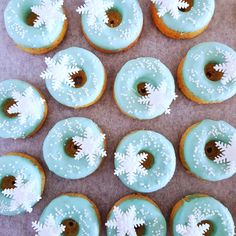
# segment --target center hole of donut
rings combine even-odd
[[[205,68],[205,74],[208,79],[212,81],[217,81],[221,80],[223,76],[223,72],[217,71],[214,69],[214,66],[217,64],[215,63],[210,63],[206,65]]]
[[[135,227],[136,235],[139,236],[144,236],[145,232],[145,225],[142,225],[138,227]]]
[[[177,8],[181,11],[184,12],[188,12],[192,9],[194,2],[194,0],[184,0],[184,2],[186,2],[190,5],[186,8]]]
[[[64,232],[63,233],[64,236],[77,236],[79,231],[79,225],[75,220],[71,219],[66,219],[62,221],[62,224],[66,227]]]
[[[118,27],[121,23],[122,21],[122,17],[118,10],[114,9],[111,9],[107,11],[106,14],[108,18],[108,22],[106,23],[107,25],[108,26],[112,28]]]
[[[74,143],[72,139],[69,139],[66,143],[65,147],[65,151],[69,156],[74,158],[77,152],[81,151],[81,150],[80,146],[78,146]]]
[[[215,160],[216,157],[221,154],[221,152],[217,146],[216,143],[216,141],[212,141],[208,142],[205,146],[205,153],[207,157],[211,160]]]
[[[151,169],[154,163],[154,156],[150,153],[146,151],[140,151],[139,154],[143,153],[146,154],[147,154],[147,158],[142,164],[142,166],[146,169]]]
[[[11,99],[7,99],[3,104],[3,108],[2,106],[4,114],[8,117],[11,118],[18,116],[18,113],[16,113],[10,114],[8,111],[8,109],[12,106],[16,104],[15,100],[10,98]]]
[[[147,84],[143,82],[141,84],[140,82],[137,86],[137,90],[138,92],[141,96],[145,96],[149,94],[148,93],[145,85]]]
[[[79,88],[83,87],[87,80],[87,78],[85,72],[81,70],[81,71],[78,72],[72,75],[71,74],[71,79],[73,80],[75,88]]]
[[[9,189],[13,189],[15,188],[15,184],[16,178],[13,176],[7,176],[3,178],[1,182],[1,188],[2,190]]]
[[[205,224],[208,224],[210,227],[208,231],[203,234],[205,236],[211,236],[214,230],[213,223],[211,221],[205,220],[203,222],[202,220],[199,224],[198,222],[198,226]]]
[[[32,26],[34,26],[34,22],[37,20],[38,16],[38,15],[31,11],[30,11],[27,16],[26,19],[26,21],[27,25],[34,27]]]

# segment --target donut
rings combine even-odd
[[[33,54],[43,54],[48,52],[52,50],[58,46],[63,40],[67,30],[68,24],[63,8],[63,4],[64,0],[53,1],[51,0],[10,0],[4,12],[4,16],[5,26],[9,36],[19,48],[26,52]]]
[[[94,203],[84,195],[75,193],[68,193],[60,196],[51,201],[49,204],[44,210],[40,217],[39,221],[32,222],[32,227],[37,234],[38,235],[53,235],[74,236],[85,235],[100,236],[100,231],[101,219],[99,211]]]
[[[20,80],[12,80],[5,80],[0,83],[0,138],[10,138],[14,139],[30,137],[34,135],[42,126],[46,118],[48,110],[46,102],[43,95],[35,87],[28,83]]]
[[[97,50],[101,51],[105,53],[114,53],[127,50],[136,44],[141,34],[143,26],[143,14],[140,6],[137,0],[107,0],[109,1],[99,0],[95,1],[89,0],[91,1],[85,1],[84,5],[78,7],[77,12],[82,15],[81,20],[82,30],[85,37],[89,44]]]
[[[173,176],[175,171],[176,163],[176,159],[175,152],[173,146],[168,139],[167,139],[162,135],[156,132],[152,131],[141,130],[129,134],[122,139],[119,144],[116,150],[114,159],[115,165],[115,170],[114,174],[119,177],[122,183],[129,188],[137,192],[147,193],[156,191],[166,186]]]
[[[27,212],[32,213],[33,207],[41,198],[44,189],[45,181],[45,176],[44,171],[38,161],[32,157],[28,155],[21,153],[9,153],[0,157],[0,215],[8,216],[12,216],[20,214]]]
[[[80,179],[86,177],[96,171],[99,167],[104,159],[106,155],[106,151],[105,134],[103,134],[100,128],[91,120],[87,118],[79,117],[73,117],[58,122],[49,132],[44,141],[43,146],[43,153],[44,159],[48,167],[52,172],[61,177],[68,179]]]
[[[228,209],[224,205],[214,198],[204,194],[192,194],[194,195],[189,195],[180,200],[174,207],[171,213],[170,220],[172,235],[175,236],[203,235],[210,236],[208,235],[221,236],[234,236],[234,222],[232,217]]]
[[[168,68],[158,60],[154,58],[148,57],[142,57],[132,60],[128,61],[121,69],[117,75],[114,85],[114,97],[117,104],[121,111],[125,114],[131,117],[136,119],[143,120],[152,119],[163,114],[163,113],[168,114],[170,113],[170,106],[172,102],[176,99],[174,78]]]
[[[229,178],[236,173],[236,158],[235,154],[236,146],[236,129],[227,123],[223,121],[216,121],[207,119],[200,122],[191,126],[183,135],[181,139],[180,146],[180,159],[187,171],[199,178],[210,181],[217,181]]]
[[[151,0],[151,12],[154,23],[161,33],[162,33],[168,37],[175,39],[190,39],[195,37],[199,35],[206,30],[214,14],[215,8],[215,0],[161,0]]]
[[[181,62],[178,67],[177,78],[179,87],[185,96],[189,99],[199,104],[220,103],[230,98],[236,94],[236,73],[235,69],[236,65],[236,53],[234,50],[223,44],[215,42],[205,42],[197,45],[190,49],[186,56]]]
[[[156,203],[148,197],[138,194],[133,194],[124,197],[115,203],[108,215],[106,224],[107,230],[107,236],[125,235],[150,236],[166,236],[167,228],[166,221],[161,211]]]
[[[107,78],[105,70],[103,65],[97,56],[87,50],[80,48],[72,47],[65,50],[58,52],[53,58],[47,57],[45,60],[47,66],[46,70],[41,73],[41,78],[45,80],[47,88],[49,92],[53,97],[57,101],[62,104],[68,107],[77,108],[81,108],[89,106],[95,103],[100,99],[104,92],[106,87]]]

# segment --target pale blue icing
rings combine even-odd
[[[38,90],[28,83],[20,80],[7,80],[0,82],[0,108],[1,106],[0,113],[0,137],[3,138],[14,138],[12,139],[24,138],[31,134],[38,127],[42,121],[43,120],[46,107],[45,106],[45,102],[44,100],[44,104],[39,103],[37,107],[38,117],[34,116],[35,117],[28,117],[26,123],[22,124],[20,122],[19,116],[18,116],[11,118],[7,117],[5,113],[3,111],[3,106],[4,102],[8,99],[12,99],[12,95],[13,91],[18,91],[16,92],[24,93],[26,89],[31,88],[33,89],[33,93],[36,99],[40,100],[42,98]]]
[[[236,54],[234,50],[227,46],[223,44],[215,42],[206,42],[195,46],[189,50],[185,59],[182,70],[182,75],[184,84],[191,93],[198,98],[206,102],[222,102],[230,98],[236,94],[236,82],[232,81],[226,84],[222,84],[221,80],[217,81],[211,81],[206,77],[204,69],[207,64],[212,63],[220,64],[225,62],[225,53],[230,53],[236,61]]]
[[[142,120],[147,119],[151,119],[161,115],[166,112],[171,104],[175,97],[175,86],[174,79],[171,73],[167,67],[158,60],[154,58],[148,57],[142,57],[127,62],[121,69],[118,74],[115,81],[114,88],[114,96],[117,103],[121,110],[126,114],[134,118]],[[140,104],[139,99],[143,97],[138,93],[137,85],[141,83],[148,83],[157,88],[163,83],[167,84],[166,93],[165,97],[162,95],[163,101],[163,106],[156,106],[153,112],[150,112],[148,108],[145,104]],[[160,97],[158,100],[161,101]]]
[[[224,121],[204,120],[192,128],[186,137],[184,143],[184,158],[187,165],[190,171],[194,174],[200,178],[210,181],[217,181],[229,178],[236,173],[236,170],[232,169],[229,169],[227,164],[225,163],[218,164],[212,160],[207,157],[205,153],[205,146],[208,142],[213,141],[220,141],[227,144],[235,133],[236,133],[236,129]]]
[[[10,0],[5,10],[4,14],[5,26],[9,35],[13,40],[16,44],[26,48],[30,48],[34,49],[50,47],[53,42],[57,39],[61,33],[63,29],[64,23],[63,21],[58,21],[54,28],[52,32],[48,32],[48,31],[44,25],[39,28],[36,28],[27,24],[26,20],[28,15],[31,11],[31,7],[36,5],[40,5],[41,0]],[[60,10],[63,12],[63,9]]]
[[[64,178],[71,179],[78,179],[86,177],[96,171],[100,165],[104,158],[100,155],[95,155],[95,162],[93,166],[90,166],[85,156],[79,160],[75,160],[74,158],[69,156],[65,151],[65,146],[68,140],[76,136],[83,137],[85,136],[85,129],[89,127],[92,129],[94,136],[98,136],[102,133],[99,127],[91,120],[86,118],[78,117],[73,117],[61,121],[56,124],[49,132],[44,142],[43,147],[43,153],[45,161],[51,171],[57,175]],[[105,146],[104,142],[100,143],[100,144],[103,149]]]
[[[16,177],[20,174],[24,176],[24,180],[27,182],[33,180],[34,184],[33,191],[39,195],[40,196],[41,196],[42,186],[42,176],[40,171],[37,166],[32,163],[32,161],[19,155],[9,154],[10,155],[5,155],[0,157],[0,184],[2,180],[2,179],[7,176],[12,176]],[[23,213],[26,211],[21,207],[14,211],[9,210],[11,199],[3,195],[2,190],[0,192],[0,214],[3,215],[11,216]],[[34,201],[32,205],[32,206],[38,202]]]
[[[190,11],[186,12],[180,11],[179,9],[179,15],[178,19],[176,19],[172,16],[170,12],[167,13],[163,16],[161,18],[166,26],[170,29],[178,32],[185,33],[189,33],[197,31],[207,26],[210,22],[214,14],[215,8],[215,0],[194,0],[193,2],[193,6]],[[158,3],[156,4],[155,4],[157,11],[160,7],[160,4]]]
[[[143,14],[138,1],[136,0],[114,0],[114,4],[113,9],[115,9],[120,13],[122,17],[122,21],[120,25],[114,28],[108,26],[100,19],[96,19],[96,24],[92,26],[89,26],[88,21],[88,15],[86,14],[82,15],[82,27],[85,34],[94,45],[99,48],[106,49],[104,50],[118,51],[126,48],[134,42],[138,38],[141,33],[143,25]]]
[[[166,221],[159,208],[156,206],[151,202],[145,199],[140,198],[134,196],[127,199],[115,206],[118,207],[124,212],[126,212],[131,206],[135,206],[136,208],[137,218],[142,219],[145,221],[145,232],[143,236],[165,236],[167,231],[167,228]],[[107,236],[114,236],[118,235],[116,229],[112,229],[107,227]],[[115,219],[113,209],[108,220],[113,220]]]
[[[100,224],[97,213],[95,209],[93,204],[86,198],[82,196],[70,196],[65,194],[54,199],[49,204],[44,210],[40,218],[39,222],[43,224],[48,216],[52,214],[57,225],[61,225],[62,221],[68,219],[72,219],[78,223],[79,227],[79,231],[77,236],[100,236]]]
[[[127,180],[127,175],[125,174],[120,175],[119,177],[123,184],[134,191],[146,193],[156,191],[166,186],[173,176],[175,171],[176,164],[176,160],[175,151],[172,145],[169,140],[162,135],[156,132],[152,131],[137,131],[130,134],[123,138],[116,149],[116,153],[126,154],[127,148],[131,143],[134,147],[136,154],[145,151],[153,155],[154,159],[154,163],[151,169],[147,169],[147,175],[143,176],[139,175],[136,175],[136,180],[133,184],[129,184]],[[115,168],[119,168],[120,164],[116,157],[115,160]]]
[[[203,197],[199,197],[195,195],[191,195],[186,197],[188,199],[183,199],[183,205],[180,206],[173,219],[172,230],[173,228],[173,236],[178,236],[182,235],[176,232],[176,226],[179,224],[187,226],[188,220],[188,216],[193,215],[198,219],[199,217],[199,223],[205,220],[210,221],[213,225],[213,232],[210,234],[213,236],[234,236],[234,222],[232,217],[228,209],[221,203],[217,200],[211,197],[207,196]]]
[[[97,56],[87,50],[80,48],[72,47],[65,50],[58,52],[53,59],[57,62],[62,56],[67,55],[71,58],[71,63],[72,63],[84,71],[86,75],[87,79],[86,83],[80,88],[71,87],[63,82],[58,90],[53,90],[53,79],[46,79],[46,84],[47,88],[52,96],[60,103],[66,106],[71,107],[76,107],[74,108],[82,107],[88,105],[96,100],[101,94],[103,89],[106,82],[106,77],[105,70],[103,65]]]

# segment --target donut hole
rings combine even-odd
[[[73,141],[74,140],[70,139],[66,142],[65,148],[65,152],[71,157],[75,157],[76,153],[77,153],[81,150],[80,146],[76,145]]]
[[[208,231],[203,234],[205,236],[211,236],[214,230],[214,227],[212,222],[208,220],[203,220],[205,221],[201,221],[199,224],[198,222],[198,226],[205,224],[208,224],[210,227]]]
[[[139,154],[143,153],[146,154],[147,154],[147,158],[142,164],[143,167],[148,170],[151,169],[154,164],[154,156],[150,153],[146,151],[140,151]]]
[[[207,157],[211,160],[215,160],[215,158],[221,154],[221,152],[217,146],[216,143],[216,141],[209,141],[205,146],[205,153]]]
[[[118,10],[114,9],[111,9],[107,11],[106,14],[108,18],[108,22],[105,24],[111,28],[113,28],[117,27],[121,24],[122,20],[122,17]]]
[[[212,81],[217,81],[221,80],[223,76],[223,72],[217,71],[214,69],[214,66],[217,64],[215,63],[210,63],[206,65],[204,71],[205,69],[205,74],[208,79]]]
[[[137,86],[137,90],[138,92],[141,96],[147,96],[148,94],[146,87],[146,83],[142,82],[143,83],[139,83]]]
[[[9,189],[13,189],[15,188],[15,184],[16,178],[13,176],[7,176],[3,178],[1,182],[1,188],[2,190]]]
[[[38,16],[38,15],[31,11],[30,10],[26,17],[26,24],[33,27],[36,20],[37,20]]]
[[[141,226],[135,228],[136,234],[138,236],[144,236],[145,234],[145,225],[141,225]]]
[[[63,233],[64,236],[77,236],[79,231],[79,225],[75,220],[71,219],[66,219],[62,221],[62,223],[65,227],[65,231]]]
[[[11,99],[8,99],[4,102],[2,107],[3,109],[4,114],[8,117],[10,118],[14,118],[14,117],[18,116],[18,113],[12,113],[12,114],[8,112],[9,108],[14,105],[16,104],[15,100],[10,98]]]
[[[71,79],[74,83],[75,88],[79,88],[83,87],[87,80],[87,77],[84,71],[82,70],[78,72],[72,75],[71,74]]]
[[[189,12],[192,8],[194,4],[194,0],[184,0],[184,2],[186,2],[190,5],[186,8],[177,8],[182,12]]]

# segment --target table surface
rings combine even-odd
[[[149,121],[140,121],[131,119],[120,112],[112,97],[112,91],[114,80],[118,71],[128,60],[142,56],[151,56],[160,59],[172,72],[175,78],[178,64],[182,58],[192,46],[205,41],[216,41],[225,43],[236,50],[236,0],[216,0],[216,9],[214,17],[207,31],[195,39],[183,41],[166,38],[156,29],[152,21],[149,8],[150,1],[139,0],[144,14],[144,28],[140,39],[134,47],[126,52],[113,55],[107,55],[96,51],[89,46],[82,34],[80,24],[80,17],[75,11],[76,7],[83,1],[79,0],[65,1],[65,7],[68,13],[69,29],[66,37],[62,44],[54,51],[46,56],[52,56],[58,51],[73,46],[85,48],[96,54],[104,64],[108,73],[108,84],[104,95],[98,103],[88,108],[80,110],[74,110],[63,106],[58,103],[49,95],[44,82],[38,75],[45,69],[44,56],[32,56],[17,49],[6,33],[3,18],[3,12],[9,0],[1,0],[0,7],[1,16],[0,21],[0,80],[11,79],[21,79],[32,83],[40,89],[45,94],[49,107],[49,113],[45,125],[34,137],[24,140],[0,140],[0,155],[9,152],[23,152],[36,157],[44,168],[47,177],[45,191],[40,202],[34,208],[33,212],[13,217],[0,217],[0,236],[13,236],[34,235],[31,225],[31,221],[38,220],[41,213],[50,201],[62,193],[75,192],[85,194],[95,202],[100,210],[103,222],[102,235],[106,235],[104,224],[108,211],[117,200],[133,191],[125,187],[113,173],[114,169],[113,158],[116,147],[120,140],[129,132],[139,129],[148,129],[156,131],[167,137],[174,145],[177,155],[177,168],[174,176],[168,185],[161,190],[147,195],[157,202],[167,220],[174,205],[177,201],[186,195],[196,193],[206,193],[215,197],[229,208],[236,223],[236,175],[230,179],[216,183],[212,182],[205,182],[186,173],[179,160],[178,151],[178,146],[181,136],[187,127],[203,119],[209,118],[218,120],[222,119],[236,127],[236,96],[222,104],[214,105],[199,105],[187,100],[177,87],[178,100],[171,105],[172,111],[170,115],[165,115]],[[72,181],[60,178],[49,171],[43,159],[42,150],[42,143],[49,130],[57,121],[74,116],[79,116],[91,118],[103,129],[107,136],[108,148],[108,156],[101,167],[93,174],[85,179]]]

